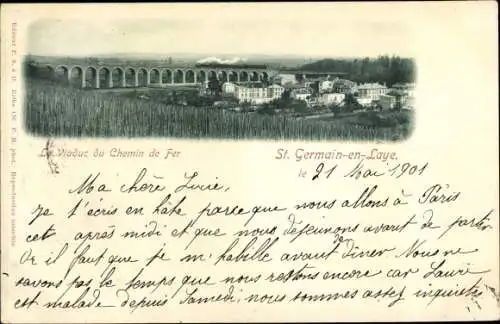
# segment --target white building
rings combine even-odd
[[[401,108],[412,109],[414,108],[415,102],[415,98],[412,96],[407,95],[407,92],[400,92],[395,95],[396,99],[396,103],[399,103]]]
[[[319,92],[321,93],[331,91],[333,88],[334,81],[328,80],[324,80],[319,82]]]
[[[402,103],[402,107],[406,109],[414,109],[415,107],[415,97],[411,96],[412,97],[408,96],[404,102]]]
[[[356,99],[359,104],[364,107],[367,107],[371,105],[373,101],[371,98],[367,97],[358,97]]]
[[[385,95],[380,95],[379,99],[379,103],[383,110],[389,110],[394,108],[396,104],[396,97],[391,95],[387,95],[383,94]]]
[[[343,93],[325,93],[321,95],[318,100],[320,104],[326,105],[335,104],[340,104],[345,98],[345,94]]]
[[[294,89],[291,93],[291,97],[294,99],[298,100],[307,101],[309,100],[312,94],[312,92],[310,89],[304,88],[297,88],[299,89]]]
[[[397,83],[392,86],[393,89],[400,91],[405,95],[409,97],[414,97],[415,95],[415,83]]]
[[[414,89],[414,85],[410,84],[405,84],[403,85],[399,84],[395,84],[391,90],[388,94],[396,98],[396,105],[402,108],[409,109],[413,109],[415,104]]]
[[[377,100],[379,99],[381,95],[386,95],[389,91],[389,89],[384,85],[382,85],[378,83],[366,83],[357,87],[357,90],[359,94],[359,98],[360,97],[370,98],[373,102],[373,100]]]
[[[333,92],[338,93],[353,93],[357,92],[357,85],[355,82],[345,79],[340,79],[338,78],[333,81],[332,90]]]
[[[229,82],[225,82],[222,86],[222,92],[227,94],[231,94],[235,92],[236,88],[236,84]]]
[[[276,77],[280,80],[280,84],[282,85],[289,84],[295,84],[297,83],[296,76],[293,74],[280,74]]]
[[[260,104],[267,103],[276,99],[281,98],[285,88],[279,85],[274,84],[268,87],[263,87],[260,85],[236,85],[234,93],[235,97],[237,98],[239,102],[249,102],[253,104]]]
[[[308,81],[304,81],[303,84],[305,88],[310,89],[310,88],[312,89],[315,85],[317,81],[313,81],[307,80]]]

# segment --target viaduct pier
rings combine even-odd
[[[210,80],[216,79],[222,82],[259,82],[266,81],[280,73],[278,69],[269,68],[265,65],[248,65],[244,64],[234,65],[212,64],[168,64],[163,61],[124,60],[108,59],[65,58],[29,58],[26,62],[31,73],[41,77],[71,84],[78,87],[95,89],[114,88],[161,87],[195,85],[201,84]],[[298,74],[304,77],[308,75],[342,75],[342,73],[329,72],[299,71],[286,70],[282,72]]]

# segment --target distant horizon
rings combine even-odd
[[[190,59],[215,57],[218,58],[237,58],[252,59],[266,57],[275,59],[279,58],[288,59],[316,60],[329,59],[362,59],[366,58],[375,59],[382,56],[388,56],[390,57],[395,56],[407,59],[413,59],[413,57],[403,56],[391,53],[383,53],[376,55],[368,56],[370,55],[362,56],[364,55],[356,56],[325,56],[321,55],[315,56],[311,56],[291,54],[268,54],[260,53],[240,54],[200,53],[179,52],[161,53],[148,53],[134,52],[122,53],[116,52],[118,53],[99,53],[82,55],[68,54],[50,54],[27,53],[26,56],[55,57],[84,58],[89,58],[93,57],[98,58],[120,58],[125,57],[146,58],[153,58],[157,57],[166,58],[175,58],[175,56],[189,56]]]
[[[415,54],[411,39],[412,30],[406,25],[396,22],[374,20],[366,21],[362,20],[342,21],[320,20],[311,22],[283,17],[276,19],[264,19],[256,16],[239,19],[232,17],[216,20],[209,17],[201,17],[195,21],[188,17],[164,19],[116,19],[90,22],[83,19],[72,19],[64,20],[42,19],[35,22],[29,27],[27,52],[42,56],[71,56],[78,57],[124,55],[148,56],[185,55],[201,57],[206,56],[259,56],[301,58],[336,58],[375,57],[389,53],[402,57],[411,57]]]

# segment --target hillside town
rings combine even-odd
[[[344,138],[380,138],[394,141],[407,138],[413,129],[415,98],[415,65],[412,59],[384,56],[373,59],[324,59],[297,66],[270,66],[260,62],[241,62],[234,64],[219,62],[194,62],[182,64],[170,60],[166,63],[161,61],[106,59],[31,57],[26,60],[26,72],[29,77],[30,103],[29,127],[37,132],[46,133],[46,124],[52,125],[54,119],[44,113],[40,115],[36,107],[48,107],[42,101],[53,94],[57,98],[81,97],[81,101],[64,102],[63,106],[50,102],[55,112],[60,107],[69,107],[68,111],[84,115],[78,117],[86,120],[89,109],[79,103],[95,102],[91,107],[102,107],[95,111],[99,116],[113,112],[119,122],[116,127],[95,125],[92,131],[113,134],[135,123],[139,118],[143,118],[134,132],[148,134],[172,134],[176,136],[190,136],[192,130],[196,134],[213,134],[217,137],[258,137],[275,138],[285,136],[296,138],[329,138],[337,136]],[[47,116],[47,121],[43,125],[38,122],[39,116]],[[121,116],[124,111],[136,117],[127,119]],[[58,121],[52,127],[59,127],[63,121]],[[152,121],[156,123],[152,129],[149,125]]]
[[[266,80],[259,82],[219,82],[216,86],[215,92],[220,91],[221,97],[235,99],[241,104],[251,105],[255,109],[264,104],[269,104],[285,97],[305,104],[308,109],[312,110],[324,107],[334,106],[340,109],[347,104],[354,102],[361,110],[369,110],[414,109],[415,95],[415,83],[396,83],[389,87],[385,84],[381,84],[377,82],[359,84],[347,79],[330,76],[322,77],[300,78],[293,74],[279,74]],[[201,90],[202,96],[214,92],[214,86],[207,80]]]

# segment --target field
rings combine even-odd
[[[277,140],[281,139],[371,141],[375,140],[390,141],[402,140],[410,136],[410,128],[401,126],[377,127],[346,122],[342,119],[318,120],[297,119],[290,116],[277,115],[269,116],[257,114],[233,112],[209,106],[205,107],[165,104],[154,100],[147,101],[110,92],[90,91],[61,86],[35,80],[28,80],[26,86],[26,109],[24,114],[26,130],[34,136],[69,137],[166,137],[200,139],[256,139]]]

